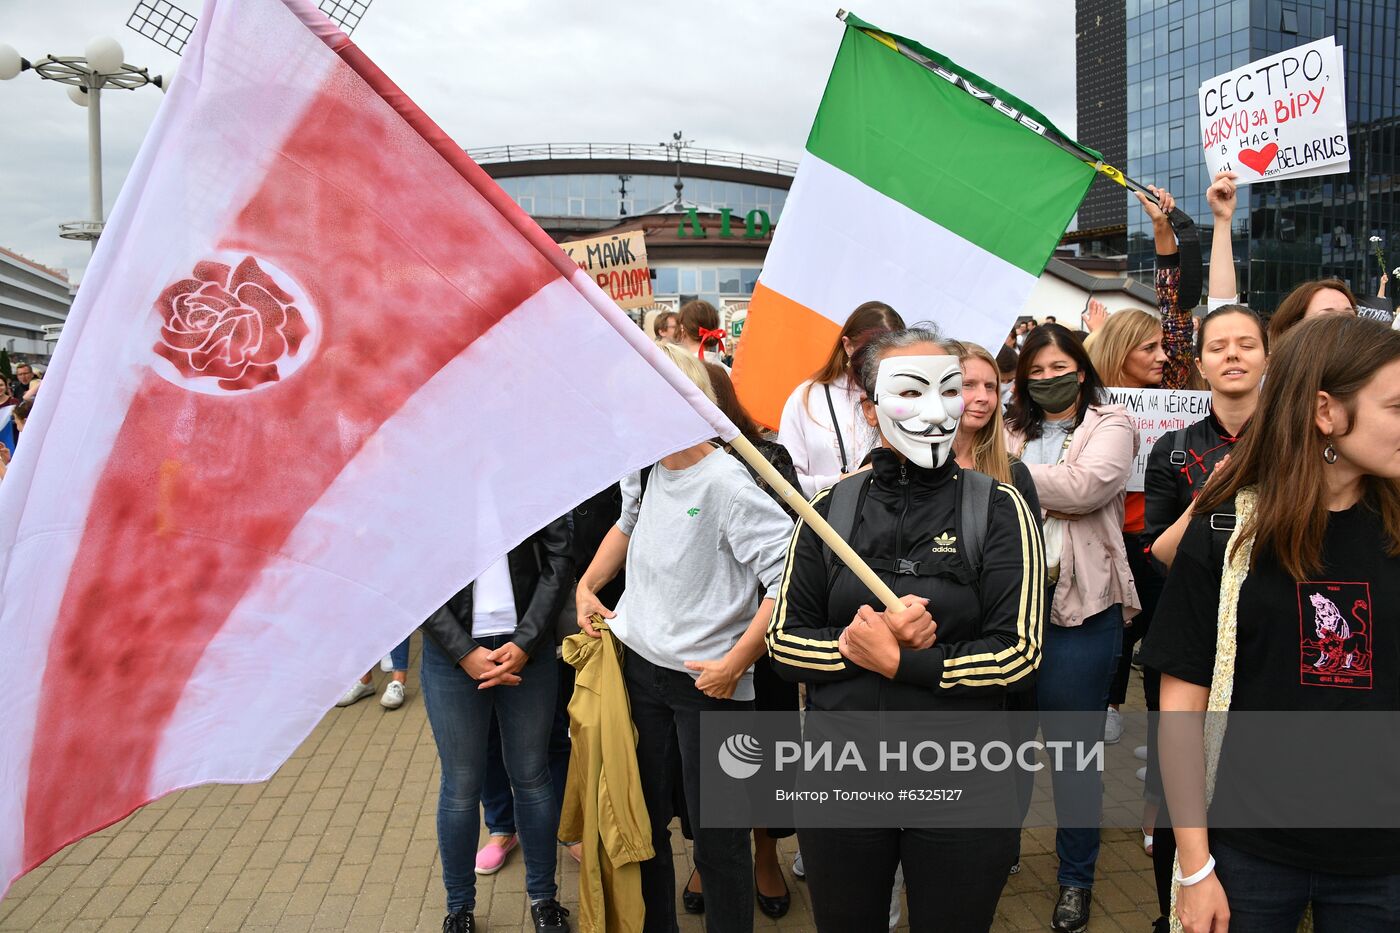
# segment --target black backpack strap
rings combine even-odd
[[[866,471],[839,481],[832,489],[830,496],[831,502],[826,516],[828,523],[845,541],[851,544],[859,515],[860,507],[864,500],[866,490],[873,477],[873,471]],[[825,557],[828,584],[832,581],[837,561],[834,552],[824,544],[823,549]]]
[[[964,470],[960,472],[959,532],[960,550],[975,578],[979,580],[987,535],[992,494],[997,482],[988,475],[972,470]]]
[[[837,439],[841,462],[841,471],[843,475],[849,472],[848,458],[831,393],[830,384],[823,386],[829,411],[832,421],[833,429]]]
[[[1228,545],[1238,523],[1233,501],[1223,505],[1219,511],[1212,512],[1208,517],[1211,533],[1210,553],[1211,563],[1217,573],[1222,574],[1229,560]]]

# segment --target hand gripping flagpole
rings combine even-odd
[[[785,504],[792,508],[832,551],[885,605],[886,609],[898,612],[906,607],[894,592],[841,536],[745,437],[738,435],[728,443],[778,494]]]
[[[1192,218],[1175,206],[1167,215],[1178,243],[1180,268],[1178,295],[1194,308],[1200,301],[1202,268],[1198,230]],[[1105,162],[1099,154],[1066,137],[1041,117],[1034,113],[1038,127],[1043,122],[1039,130],[1028,129],[1090,166],[1097,172],[1115,183],[1144,196],[1160,208],[1161,202],[1147,187],[1128,177],[1119,169]],[[857,29],[914,63],[945,78],[962,79],[962,75],[953,73],[958,67],[951,64],[948,69],[901,38],[881,31],[840,8],[835,16],[849,27]],[[993,94],[984,92],[972,95],[1016,123],[1021,115],[1016,108],[1008,107]],[[986,90],[996,90],[987,85]],[[1025,105],[1017,103],[1021,110]]]

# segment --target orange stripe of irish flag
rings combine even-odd
[[[788,396],[822,364],[840,332],[840,324],[760,283],[755,286],[735,362],[734,381],[741,402],[748,413],[766,427],[776,429]]]

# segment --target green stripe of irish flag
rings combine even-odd
[[[847,29],[807,144],[807,151],[933,222],[1034,275],[1040,274],[1093,179],[1093,168],[966,89],[967,83],[982,91],[992,86],[935,64],[942,72],[913,61],[860,29]],[[1003,103],[1006,110],[1019,113],[1023,108]]]
[[[736,366],[736,382],[745,405],[761,422],[776,427],[786,396],[821,364],[842,322],[865,300],[890,303],[907,322],[934,321],[947,335],[997,348],[1012,326],[1092,180],[1094,154],[1066,141],[1069,151],[1046,136],[1064,139],[1042,115],[923,46],[884,34],[851,16],[751,306]]]

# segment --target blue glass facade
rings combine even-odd
[[[626,197],[620,195],[623,183],[617,174],[571,174],[508,177],[497,179],[498,184],[532,216],[616,219],[623,215],[635,216],[675,201],[674,175],[632,175],[625,181]],[[788,191],[758,185],[682,176],[684,200],[706,208],[731,208],[739,218],[757,208],[766,211],[774,223],[779,219]]]
[[[1400,121],[1397,117],[1397,34],[1400,29],[1400,0],[1127,0],[1127,173],[1139,182],[1167,187],[1202,229],[1203,244],[1208,251],[1211,217],[1203,195],[1209,183],[1201,153],[1197,93],[1201,81],[1273,53],[1331,35],[1344,47],[1352,158],[1351,173],[1252,185],[1235,216],[1234,243],[1241,285],[1253,307],[1269,311],[1296,283],[1328,274],[1344,279],[1359,293],[1374,294],[1379,275],[1369,236],[1383,237],[1390,266],[1400,265],[1400,216],[1395,187],[1400,170]],[[1144,278],[1150,276],[1153,256],[1150,223],[1129,195],[1129,269]]]

